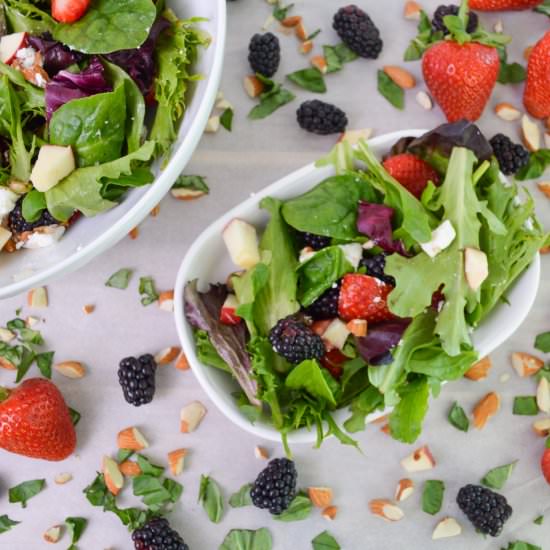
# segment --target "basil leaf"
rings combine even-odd
[[[282,6],[279,2],[277,2],[274,7],[273,12],[273,17],[279,21],[280,21],[284,20],[288,15],[288,11],[295,5],[293,3],[286,6]]]
[[[220,117],[220,122],[223,127],[227,130],[231,132],[232,130],[232,126],[234,114],[234,112],[232,108],[226,108]]]
[[[437,480],[427,480],[424,485],[422,497],[422,507],[423,511],[429,514],[434,515],[440,511],[442,506],[445,488],[443,481]]]
[[[124,268],[119,270],[115,273],[109,277],[104,286],[120,289],[126,289],[128,286],[131,277],[133,273],[133,270],[126,268]]]
[[[116,457],[117,462],[121,463],[127,460],[132,456],[134,455],[135,451],[128,449],[119,449],[117,453],[117,459]]]
[[[137,460],[138,464],[140,467],[142,474],[146,475],[150,475],[153,477],[159,477],[163,475],[164,469],[163,467],[151,463],[149,459],[142,455],[138,455]],[[133,453],[131,451],[129,457]],[[122,460],[126,460],[128,457],[127,457]]]
[[[252,505],[252,501],[250,493],[251,487],[252,489],[252,484],[249,483],[241,487],[239,491],[233,494],[229,499],[229,503],[231,507],[236,508]]]
[[[183,492],[183,486],[178,482],[174,480],[168,478],[163,481],[163,486],[168,492],[170,496],[170,501],[175,504],[180,498]]]
[[[272,550],[272,538],[270,533],[266,528],[262,528],[255,531],[251,530],[239,530],[235,529],[230,531],[225,538],[218,550]]]
[[[497,79],[500,84],[515,84],[523,82],[526,78],[526,69],[520,64],[516,62],[509,64],[507,62],[507,56],[504,48],[498,48],[499,54],[501,60],[499,74]]]
[[[2,534],[10,530],[14,526],[19,524],[20,522],[12,520],[6,515],[2,515],[1,517],[0,515],[0,534]]]
[[[86,527],[88,522],[86,518],[80,517],[69,517],[64,520],[67,525],[69,534],[71,537],[71,544],[73,545],[77,543],[81,537]]]
[[[295,99],[295,95],[289,91],[281,87],[277,91],[265,93],[260,96],[260,103],[252,109],[248,115],[249,119],[256,120],[266,118],[281,107],[289,103]]]
[[[511,475],[518,461],[517,460],[512,463],[497,467],[492,469],[482,478],[481,483],[487,487],[498,490],[502,489],[508,479]]]
[[[535,179],[543,175],[546,169],[550,164],[550,149],[539,149],[539,150],[531,153],[528,164],[523,167],[516,173],[515,178],[520,181]]]
[[[176,180],[172,187],[174,189],[182,188],[197,191],[201,191],[208,195],[210,189],[206,183],[206,178],[202,176],[198,175],[180,175]]]
[[[300,521],[308,518],[311,513],[312,507],[312,502],[305,494],[299,493],[292,501],[287,509],[279,515],[274,516],[273,519],[285,522]]]
[[[469,428],[469,421],[467,416],[462,407],[455,401],[452,407],[449,412],[448,417],[449,422],[456,428],[462,431],[467,432]]]
[[[148,276],[149,277],[141,277],[139,283],[139,292],[141,295],[141,302],[143,306],[147,306],[153,303],[159,299],[159,295],[155,287],[154,281],[152,277]]]
[[[156,512],[161,511],[163,507],[167,504],[176,502],[182,494],[183,488],[180,484],[172,480],[167,479],[163,481],[158,477],[151,475],[146,475],[142,474],[133,478],[133,491],[135,496],[142,496],[142,501],[151,511]]]
[[[24,377],[27,373],[33,363],[36,356],[34,352],[28,348],[23,346],[17,346],[17,349],[20,355],[20,361],[17,366],[17,370],[16,383],[20,382]]]
[[[542,525],[542,524],[544,520],[544,515],[539,515],[538,517],[533,520],[533,523],[537,525]]]
[[[517,396],[514,398],[513,411],[513,415],[524,415],[533,416],[537,415],[539,411],[535,396]]]
[[[73,426],[76,426],[79,422],[81,418],[81,413],[72,408],[69,408],[69,412]]]
[[[393,106],[401,110],[404,110],[404,90],[400,87],[383,71],[379,69],[378,74],[378,90],[382,96],[386,98]]]
[[[538,383],[542,378],[546,378],[550,383],[550,365],[547,364],[538,371],[535,376]]]
[[[28,500],[35,496],[43,490],[45,486],[45,479],[37,479],[24,482],[16,486],[9,489],[9,503],[21,503],[22,507],[26,508]]]
[[[22,203],[22,215],[26,222],[33,222],[38,220],[43,210],[47,208],[45,194],[35,189],[33,189],[24,196]]]
[[[312,540],[312,544],[313,550],[340,550],[341,548],[337,541],[335,539],[328,531],[324,531],[318,535]]]
[[[537,349],[545,353],[550,353],[550,331],[548,332],[541,333],[536,336],[534,347]]]
[[[26,326],[25,322],[21,319],[17,318],[12,320],[8,321],[6,327],[11,330],[19,330],[25,328]]]
[[[507,547],[502,549],[503,550],[543,550],[541,547],[528,543],[524,541],[513,541],[515,542],[510,542],[508,546]]]
[[[287,78],[302,88],[309,91],[317,93],[325,93],[327,90],[323,75],[318,69],[313,67],[311,68],[303,69],[287,75]]]
[[[201,477],[198,501],[201,503],[209,518],[214,523],[219,523],[222,518],[224,510],[224,505],[223,500],[219,486],[216,481],[207,476],[202,475]]]
[[[20,340],[28,344],[40,345],[44,344],[43,338],[40,332],[35,330],[30,329],[25,327],[19,330],[19,336]]]

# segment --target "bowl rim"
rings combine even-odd
[[[179,268],[174,287],[174,313],[177,332],[183,351],[189,362],[194,375],[205,392],[220,411],[235,424],[247,432],[270,441],[281,442],[281,433],[273,427],[266,424],[253,424],[227,402],[211,384],[206,373],[211,368],[201,363],[197,356],[191,329],[185,319],[184,310],[183,290],[189,279],[189,271],[207,241],[213,234],[218,233],[234,218],[242,216],[244,211],[259,204],[260,200],[267,196],[276,195],[294,182],[317,168],[314,163],[310,163],[267,186],[234,207],[207,226],[194,241],[186,253]],[[523,302],[521,309],[525,313],[520,322],[512,331],[502,331],[489,345],[478,350],[481,356],[491,353],[512,335],[525,320],[536,298],[540,282],[540,254],[537,254],[528,268],[522,273],[521,278],[530,270],[534,271],[537,283],[529,299]],[[423,129],[411,129],[392,132],[368,140],[369,145],[376,146],[391,143],[405,136],[421,135],[427,131]],[[316,442],[316,431],[303,428],[290,432],[287,436],[288,444],[311,444]],[[368,414],[368,421],[372,421],[387,414],[391,409],[387,408]],[[349,413],[346,407],[338,411]]]
[[[214,47],[213,62],[207,78],[206,88],[200,100],[200,104],[191,126],[178,148],[172,152],[168,163],[138,202],[108,229],[87,245],[77,249],[62,261],[45,269],[7,285],[0,287],[0,300],[14,296],[36,286],[43,285],[60,275],[75,271],[124,238],[128,232],[145,218],[155,204],[159,203],[169,190],[178,175],[182,172],[194,153],[202,136],[216,99],[222,74],[226,37],[227,8],[225,0],[215,0],[217,5],[216,27],[210,47]]]

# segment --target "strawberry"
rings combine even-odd
[[[323,367],[327,369],[334,378],[339,379],[343,372],[343,363],[347,361],[349,358],[342,354],[338,349],[334,348],[326,353],[320,361]]]
[[[90,0],[52,0],[51,9],[52,17],[56,20],[62,23],[72,23],[78,20],[84,16],[90,4]]]
[[[550,58],[550,31],[548,31],[534,47],[529,56],[528,63],[526,84],[524,94],[524,104],[528,112],[535,118],[546,118],[550,116],[550,66],[549,62]]]
[[[358,274],[348,274],[343,277],[340,293],[338,308],[340,317],[346,321],[350,321],[354,319],[364,319],[371,323],[375,323],[396,318],[389,310],[387,304],[387,297],[394,287],[368,275]]]
[[[417,198],[421,197],[422,193],[430,180],[437,186],[439,183],[439,175],[430,165],[420,158],[410,153],[403,153],[388,158],[382,163],[387,172]]]
[[[34,378],[26,380],[16,388],[11,390],[0,387],[0,447],[10,452],[33,458],[55,461],[59,461],[68,457],[74,451],[76,444],[76,435],[69,411],[61,393],[53,383],[45,379]]]
[[[523,10],[532,8],[542,3],[543,0],[469,0],[469,8],[482,11],[492,11],[515,10]]]
[[[490,97],[498,76],[500,64],[499,58],[496,48],[488,46],[475,42],[468,42],[461,44],[451,41],[444,41],[433,44],[425,53],[422,62],[423,75],[429,90],[444,112],[449,122],[453,122],[464,119],[474,122],[480,117]]]
[[[548,484],[550,484],[550,448],[546,447],[544,451],[541,460],[541,469],[544,476]]]

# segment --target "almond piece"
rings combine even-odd
[[[92,314],[95,310],[95,305],[91,304],[88,304],[83,306],[83,312],[87,315]]]
[[[488,373],[492,366],[491,358],[487,356],[481,359],[472,365],[464,375],[467,378],[474,381],[479,381],[487,378]]]
[[[138,428],[132,426],[124,429],[119,432],[117,436],[117,445],[119,449],[139,451],[149,447],[149,443],[141,432]]]
[[[529,45],[524,49],[523,54],[524,59],[527,61],[529,58],[533,48],[533,45]]]
[[[268,30],[271,25],[277,20],[275,18],[271,13],[266,19],[263,24],[261,28],[264,31]]]
[[[159,294],[158,303],[160,309],[167,312],[174,312],[174,293],[173,289],[168,291],[164,291]]]
[[[340,135],[338,142],[346,141],[352,146],[356,145],[360,140],[368,140],[372,135],[374,131],[370,128],[363,128],[365,129],[352,130],[348,130]]]
[[[310,62],[313,67],[319,70],[322,74],[326,74],[328,70],[328,67],[326,59],[324,56],[319,55],[311,58]]]
[[[314,44],[312,40],[306,40],[300,44],[299,51],[303,54],[307,54],[311,52],[313,50]]]
[[[308,34],[302,20],[293,28],[295,29],[295,33],[298,39],[304,41],[308,38]]]
[[[550,198],[550,182],[539,182],[537,185],[539,189],[546,197]]]
[[[550,412],[550,384],[546,378],[542,377],[539,383],[537,388],[536,399],[538,407],[540,411],[549,414]]]
[[[187,405],[181,409],[180,418],[180,431],[183,433],[189,433],[195,431],[199,426],[207,411],[204,405],[198,400]]]
[[[16,366],[10,361],[4,357],[0,357],[0,368],[2,368],[8,370],[17,370]]]
[[[389,423],[385,423],[387,424],[382,425],[380,429],[380,431],[386,434],[386,435],[390,435],[391,433],[391,431]]]
[[[311,501],[315,507],[324,509],[331,505],[333,496],[333,492],[332,489],[325,487],[308,487],[308,495]]]
[[[297,26],[298,24],[302,22],[302,17],[297,15],[293,16],[289,16],[282,20],[281,23],[284,27],[292,28]]]
[[[5,343],[9,343],[10,342],[15,338],[15,334],[11,331],[8,329],[1,327],[0,328],[0,341]]]
[[[102,469],[104,477],[105,484],[110,492],[115,496],[119,493],[122,488],[124,483],[124,479],[118,465],[116,461],[111,458],[107,456],[104,456],[103,461],[103,467]]]
[[[255,98],[262,94],[264,90],[264,84],[254,75],[247,75],[244,80],[244,88],[247,93],[251,98]]]
[[[527,353],[521,352],[514,352],[511,357],[512,365],[520,377],[528,377],[535,374],[544,366],[544,362],[537,357]]]
[[[489,275],[488,262],[487,256],[484,252],[477,248],[471,247],[466,247],[464,250],[464,271],[466,280],[469,286],[473,291],[477,291]]]
[[[321,516],[325,519],[330,521],[334,520],[338,512],[338,508],[335,506],[329,506],[323,510]]]
[[[206,194],[204,191],[185,188],[174,188],[170,190],[170,192],[172,197],[178,200],[187,201],[195,200],[200,198]]]
[[[120,473],[127,477],[135,477],[141,475],[142,471],[138,463],[130,460],[126,460],[119,464]]]
[[[511,104],[506,102],[502,102],[495,106],[495,112],[497,116],[503,120],[508,121],[513,121],[518,120],[521,116],[521,112],[515,107]]]
[[[383,518],[387,521],[393,522],[401,520],[404,516],[403,511],[397,506],[390,501],[385,499],[376,499],[369,502],[369,508],[372,514],[376,515]]]
[[[209,118],[206,125],[205,129],[205,133],[216,133],[219,131],[220,125],[220,116],[214,115]]]
[[[85,373],[85,367],[80,362],[74,361],[64,361],[54,365],[54,369],[60,374],[66,377],[73,379],[79,379],[84,377]]]
[[[182,449],[177,449],[168,453],[168,460],[169,468],[172,474],[172,475],[176,476],[181,474],[183,470],[184,466],[184,460],[187,453],[187,449],[181,448]]]
[[[530,119],[527,115],[523,115],[521,121],[521,125],[523,141],[525,145],[529,151],[534,152],[540,149],[541,136],[539,128],[537,124]]]
[[[48,307],[48,298],[47,291],[45,287],[39,287],[29,291],[27,297],[27,302],[29,307],[36,308],[44,308]]]
[[[40,319],[36,317],[32,316],[27,316],[25,320],[25,323],[28,328],[31,328],[38,324],[40,321]]]
[[[51,543],[56,543],[60,540],[62,532],[62,526],[58,525],[55,525],[47,530],[43,535],[43,538],[46,542]]]
[[[407,478],[402,478],[398,483],[395,494],[395,500],[399,502],[403,501],[410,497],[414,491],[414,484],[412,480]]]
[[[158,365],[165,365],[169,364],[175,360],[181,352],[181,348],[174,346],[170,346],[172,347],[165,348],[155,355],[154,359]]]
[[[16,193],[21,195],[22,194],[26,194],[30,189],[30,188],[29,184],[19,181],[15,180],[11,180],[8,185],[10,189],[11,190]]]
[[[366,336],[367,332],[368,325],[366,320],[358,319],[354,319],[347,323],[346,327],[353,335],[358,337],[362,337]]]
[[[415,98],[418,104],[427,111],[432,109],[433,107],[433,102],[431,98],[428,94],[428,93],[422,90],[418,92],[417,93],[415,97]]]
[[[550,133],[545,132],[544,135],[544,141],[545,147],[546,149],[550,149]]]
[[[434,468],[436,464],[435,460],[427,445],[424,446],[416,450],[405,458],[401,460],[402,467],[409,473],[417,472],[429,470]]]
[[[414,76],[408,71],[398,66],[394,66],[388,65],[383,67],[383,71],[387,74],[393,82],[403,89],[410,89],[416,87],[416,80]]]
[[[137,226],[133,228],[132,228],[128,234],[128,235],[131,240],[135,240],[138,238],[139,234],[139,227]]]
[[[533,423],[533,429],[537,435],[542,437],[546,437],[550,435],[550,416],[549,418],[545,418],[537,420]]]
[[[222,99],[216,103],[216,108],[222,111],[224,111],[228,109],[230,110],[234,110],[234,108],[233,104],[226,99]]]
[[[188,360],[186,356],[183,352],[181,352],[178,357],[174,365],[176,369],[185,371],[190,369],[190,365]]]
[[[540,248],[539,251],[540,254],[546,254],[550,253],[550,246],[544,246]]]
[[[389,415],[390,414],[386,414],[377,417],[369,421],[369,423],[374,424],[384,424],[388,421]]]
[[[460,535],[462,531],[460,524],[452,517],[446,517],[439,522],[436,526],[433,532],[432,537],[433,540],[452,537]]]
[[[404,10],[404,17],[409,20],[413,20],[417,21],[420,20],[420,15],[422,8],[417,2],[409,0],[405,3]]]
[[[157,204],[150,212],[150,216],[152,217],[156,217],[159,215],[160,211],[160,204]]]
[[[494,392],[490,392],[479,401],[474,408],[473,413],[473,425],[478,429],[483,429],[489,419],[495,415],[500,408],[500,396]]]
[[[256,458],[261,460],[265,460],[269,459],[269,452],[265,448],[260,446],[256,446],[254,450],[254,453]]]
[[[503,23],[501,19],[498,19],[493,26],[493,29],[495,33],[503,33],[504,29],[504,27]]]
[[[63,485],[71,481],[73,478],[72,474],[66,472],[56,475],[54,479],[54,482],[59,485]]]

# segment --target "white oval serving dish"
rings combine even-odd
[[[199,287],[204,288],[209,283],[224,281],[229,273],[235,270],[222,238],[222,230],[234,218],[240,218],[258,227],[265,227],[269,215],[258,207],[260,202],[266,195],[286,200],[306,192],[324,179],[335,174],[332,167],[318,168],[311,164],[289,175],[264,189],[230,211],[209,226],[195,241],[183,260],[175,285],[175,317],[178,334],[184,351],[190,363],[191,368],[205,392],[225,416],[243,429],[259,437],[273,441],[280,441],[282,435],[265,420],[252,424],[239,410],[231,393],[238,389],[238,385],[225,373],[202,364],[197,358],[192,330],[184,318],[183,292],[186,282],[195,279],[199,279]],[[473,334],[474,345],[481,358],[493,351],[514,333],[528,314],[534,302],[538,289],[540,277],[540,258],[538,254],[533,262],[507,294],[510,306],[503,303],[495,308],[491,314]],[[370,140],[369,144],[375,154],[382,155],[401,137],[422,135],[426,130],[410,130],[391,133]],[[288,443],[315,443],[317,433],[304,428],[290,433],[288,437]],[[351,413],[345,408],[335,412],[335,420],[343,422]],[[379,411],[371,415],[370,420],[383,415],[388,411]]]

